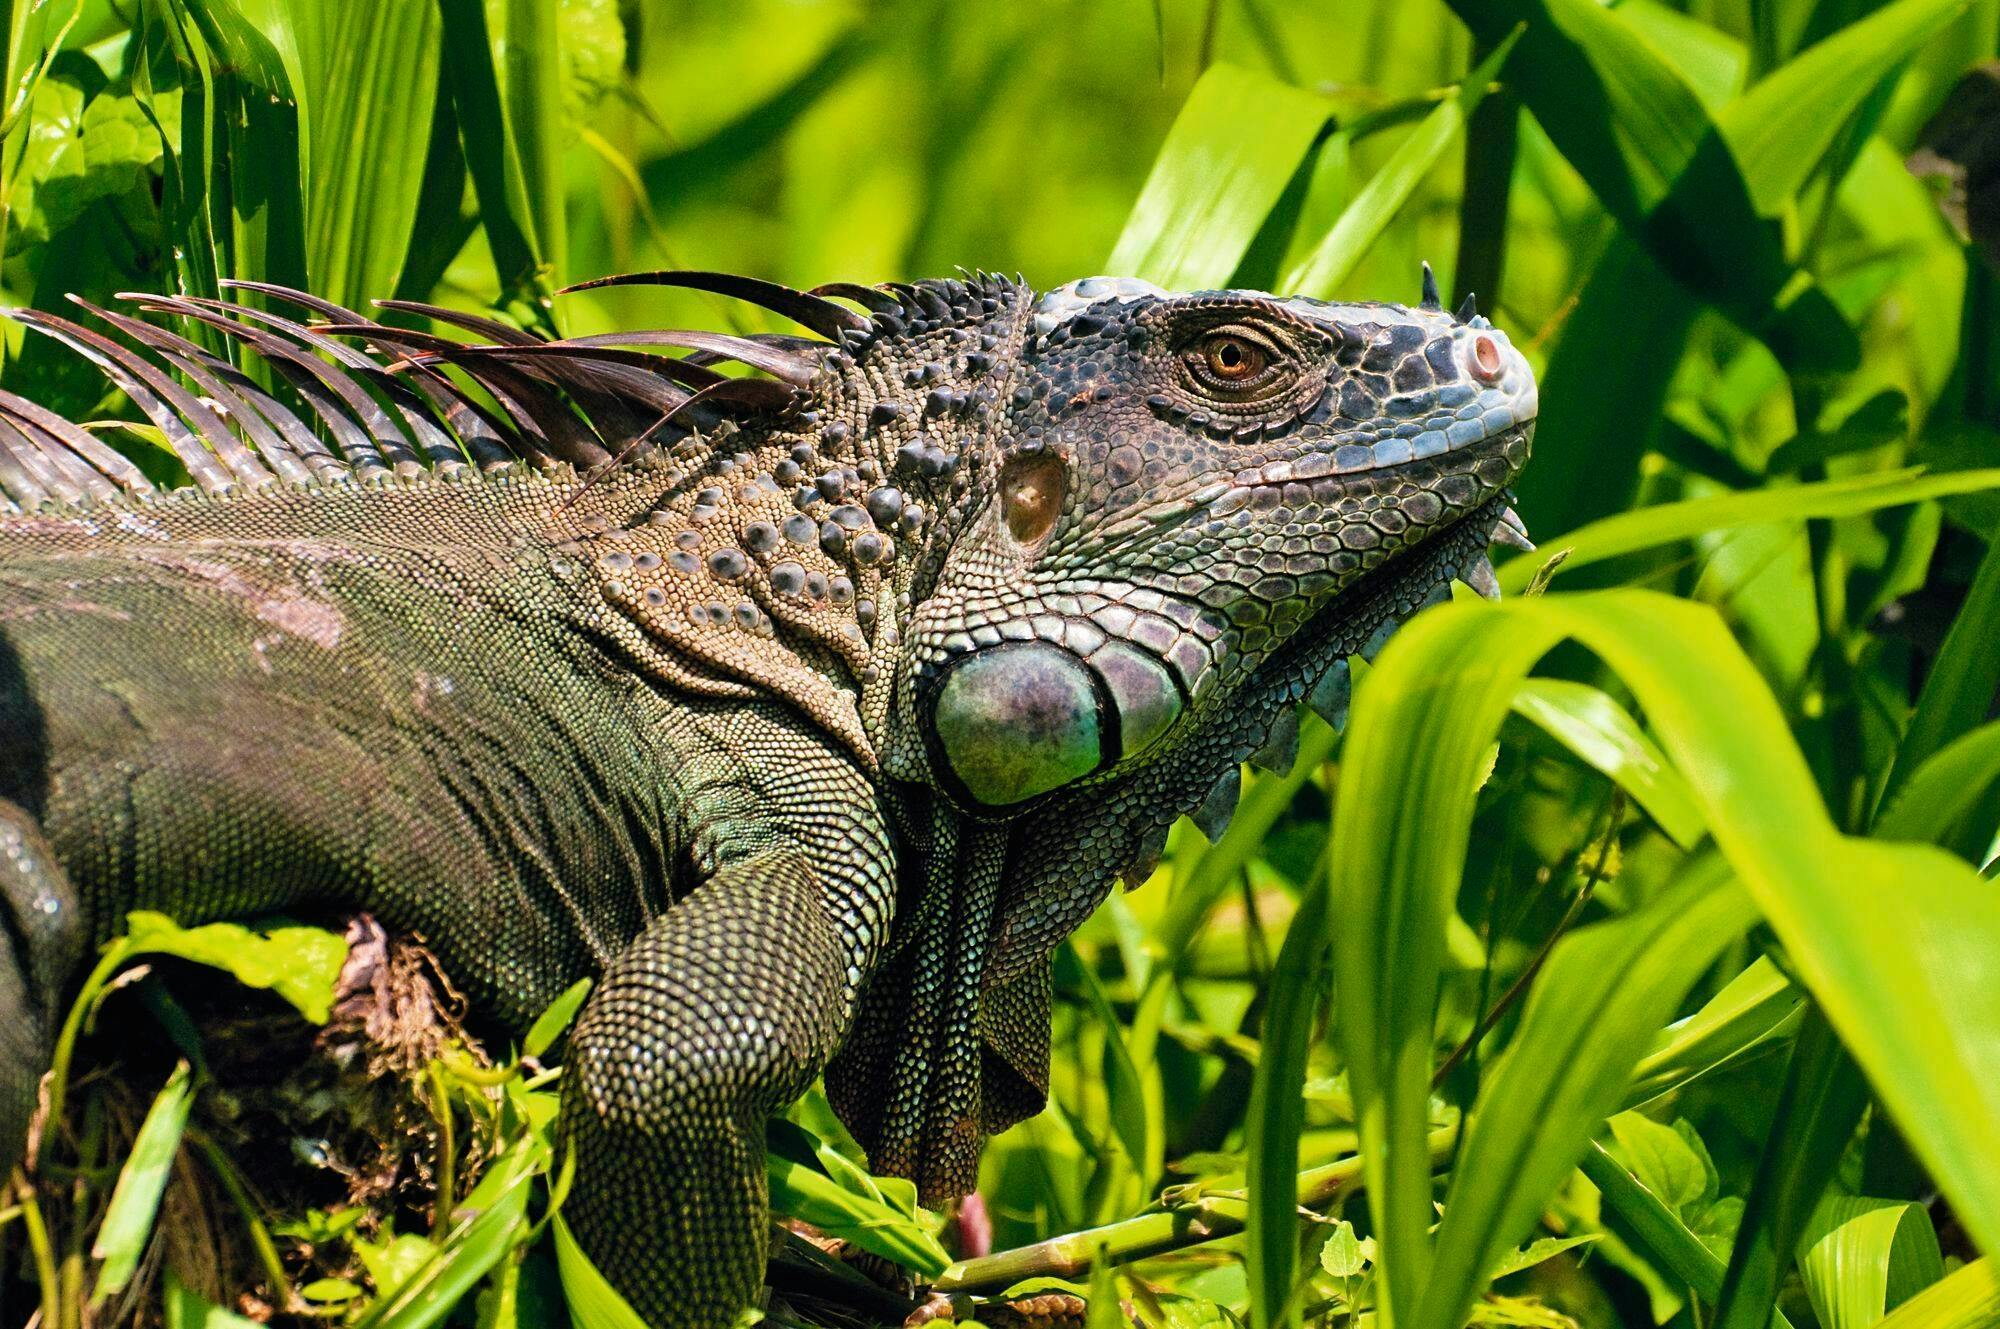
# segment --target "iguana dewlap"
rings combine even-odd
[[[0,1152],[17,1156],[53,1032],[87,951],[141,907],[191,922],[277,910],[357,906],[427,939],[456,983],[497,1019],[523,1024],[579,976],[602,975],[570,1041],[561,1127],[579,1162],[566,1213],[589,1255],[654,1325],[726,1325],[757,1292],[765,1258],[764,1121],[819,1076],[878,1170],[911,1176],[931,1201],[971,1189],[980,1141],[1045,1101],[1050,953],[1122,875],[1143,878],[1177,815],[1220,828],[1246,757],[1284,764],[1300,701],[1344,713],[1347,661],[1458,578],[1490,591],[1489,541],[1523,542],[1505,490],[1527,458],[1537,394],[1527,363],[1485,319],[1424,305],[1334,304],[1241,291],[1169,295],[1138,281],[1095,277],[1040,295],[998,277],[803,292],[714,273],[631,278],[736,295],[788,315],[813,337],[651,331],[546,343],[467,315],[431,310],[479,344],[404,331],[275,287],[233,303],[133,297],[158,323],[106,311],[13,315],[96,361],[166,438],[192,483],[165,493],[89,431],[0,393],[0,1013]]]

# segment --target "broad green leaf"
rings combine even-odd
[[[1282,291],[1324,298],[1333,297],[1352,270],[1457,137],[1514,48],[1519,33],[1502,36],[1492,54],[1467,75],[1454,96],[1444,101],[1410,134],[1342,212],[1338,221],[1307,257],[1280,279]]]
[[[536,1020],[524,1038],[523,1050],[526,1056],[539,1058],[569,1029],[592,989],[592,980],[587,978],[578,981],[563,992]]]
[[[1721,124],[1750,187],[1753,202],[1766,216],[1776,212],[1803,186],[1863,100],[1931,35],[1968,6],[1971,0],[1898,0],[1816,44],[1764,78],[1722,113]]]
[[[383,1240],[374,1241],[358,1236],[352,1238],[351,1242],[380,1298],[392,1302],[397,1292],[417,1276],[438,1254],[438,1246],[427,1236],[416,1233],[388,1234]]]
[[[1545,730],[1586,763],[1617,782],[1679,846],[1691,849],[1704,833],[1702,819],[1684,779],[1668,765],[1657,747],[1623,708],[1601,690],[1566,679],[1531,679],[1524,682],[1514,698],[1513,709]]]
[[[645,1323],[595,1266],[577,1243],[562,1215],[553,1216],[552,1228],[559,1274],[574,1329],[648,1329]]]
[[[1615,1156],[1635,1178],[1677,1214],[1685,1215],[1712,1200],[1716,1182],[1709,1162],[1694,1150],[1679,1131],[1634,1112],[1624,1112],[1610,1118],[1608,1124],[1616,1145]]]
[[[1761,522],[1847,516],[1954,494],[1974,493],[2000,487],[2000,468],[1926,475],[1912,468],[1856,477],[1652,505],[1598,520],[1560,537],[1543,541],[1544,548],[1568,550],[1562,569],[1571,570],[1603,560],[1729,528]],[[1513,559],[1499,570],[1500,585],[1509,596],[1521,593],[1531,581],[1540,560],[1530,557]]]
[[[348,951],[343,938],[316,927],[284,926],[262,933],[234,923],[215,923],[185,930],[164,914],[140,910],[127,915],[127,935],[120,943],[128,956],[169,955],[225,970],[246,986],[271,990],[294,1006],[310,1021],[323,1024],[329,1015],[334,986]]]
[[[1291,1296],[1299,1242],[1295,1190],[1305,1103],[1298,1089],[1305,1077],[1315,1018],[1323,999],[1330,904],[1324,874],[1315,873],[1291,922],[1270,977],[1260,1053],[1254,1074],[1245,1127],[1249,1210],[1247,1249],[1251,1323],[1259,1328],[1299,1323],[1299,1307]]]
[[[1945,1277],[1937,1236],[1927,1212],[1921,1205],[1858,1197],[1830,1197],[1814,1217],[1815,1230],[1807,1235],[1799,1260],[1799,1270],[1822,1329],[1866,1329],[1919,1292]]]
[[[57,71],[38,82],[33,95],[27,136],[8,203],[13,226],[7,240],[10,251],[41,244],[74,223],[93,202],[122,195],[148,178],[164,152],[161,137],[136,99],[107,89],[91,96],[75,77]]]
[[[1421,1163],[1445,914],[1458,886],[1473,800],[1470,778],[1527,668],[1550,647],[1571,636],[1598,655],[1633,693],[1669,756],[1689,780],[1716,845],[1789,952],[1792,962],[1973,1232],[2000,1231],[2000,1200],[1984,1182],[2000,1165],[2000,905],[1966,865],[1934,850],[1838,835],[1770,692],[1710,610],[1652,593],[1610,592],[1440,607],[1411,621],[1390,643],[1358,694],[1335,808],[1336,975],[1341,1038],[1348,1055],[1390,1312],[1408,1315],[1431,1278],[1429,1171]],[[1893,916],[1877,907],[1885,894],[1901,901]],[[1509,1199],[1539,1205],[1547,1193]]]
[[[191,1077],[188,1064],[181,1062],[149,1107],[97,1231],[92,1253],[102,1264],[90,1302],[95,1307],[128,1284],[151,1238],[156,1217],[192,1104]]]
[[[1630,915],[1581,929],[1560,941],[1531,991],[1521,1025],[1475,1103],[1437,1233],[1436,1255],[1415,1314],[1407,1323],[1434,1329],[1455,1329],[1494,1268],[1528,1230],[1621,1096],[1645,1039],[1665,1023],[1688,988],[1755,916],[1719,859],[1695,860],[1676,885]],[[1647,1127],[1655,1160],[1672,1183],[1674,1201],[1699,1200],[1713,1192],[1707,1162],[1670,1129],[1629,1114],[1612,1120],[1621,1141],[1631,1147],[1620,1123]]]
[[[1321,1246],[1318,1258],[1322,1270],[1333,1277],[1350,1278],[1358,1276],[1365,1270],[1367,1262],[1351,1223],[1343,1219],[1338,1222]]]
[[[1928,1289],[1910,1299],[1876,1324],[1876,1329],[1988,1329],[2000,1321],[2000,1269],[1989,1256],[1968,1263]]]
[[[1106,265],[1108,274],[1140,277],[1173,291],[1224,287],[1328,121],[1330,108],[1324,100],[1255,72],[1222,62],[1209,67],[1189,94],[1162,147]]]

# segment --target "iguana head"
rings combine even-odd
[[[1212,834],[1234,806],[1240,762],[1256,753],[1286,765],[1302,700],[1331,716],[1345,711],[1347,655],[1371,652],[1397,622],[1462,579],[1490,592],[1489,541],[1523,542],[1505,490],[1527,459],[1538,399],[1527,362],[1486,319],[1442,310],[1426,273],[1424,304],[1332,303],[1239,290],[1172,295],[1139,281],[1092,277],[1039,296],[994,280],[893,288],[895,301],[831,358],[833,430],[843,444],[862,439],[884,477],[868,505],[924,514],[902,537],[891,630],[862,710],[911,845],[893,960],[880,968],[827,1087],[879,1169],[911,1175],[932,1199],[969,1189],[981,1136],[1039,1108],[1046,1083],[1049,951],[1093,910],[1115,878],[1144,879],[1176,817],[1193,812]]]
[[[1372,579],[1416,572],[1418,596],[1434,591],[1470,560],[1436,568],[1409,557],[1480,513],[1491,533],[1498,497],[1526,459],[1537,406],[1531,370],[1498,329],[1436,309],[1323,302],[1232,291],[1173,296],[1135,280],[1092,278],[1056,289],[1032,303],[1018,332],[997,411],[975,441],[978,484],[947,530],[948,541],[902,632],[894,710],[885,748],[890,774],[924,781],[972,818],[1028,816],[1058,790],[1116,784],[1150,765],[1215,759],[1186,746],[1233,739],[1228,765],[1261,745],[1267,732],[1230,723],[1252,692],[1296,700],[1297,656],[1330,671],[1361,644],[1342,598]]]

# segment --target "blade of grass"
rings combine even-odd
[[[2000,1268],[1990,1256],[1970,1262],[1912,1298],[1876,1324],[1875,1329],[1985,1329],[2000,1321]]]
[[[1883,790],[1881,805],[1886,807],[1919,765],[1982,720],[2000,682],[2000,652],[1992,648],[2000,636],[2000,538],[1989,545],[1972,585],[1923,686]]]
[[[1714,1323],[1720,1329],[1757,1329],[1768,1322],[1795,1248],[1868,1104],[1866,1083],[1820,1011],[1814,1008],[1805,1016],[1733,1247]]]
[[[1828,1197],[1802,1244],[1799,1267],[1808,1296],[1823,1329],[1867,1329],[1915,1295],[1945,1278],[1941,1250],[1928,1213],[1921,1205],[1850,1196]]]

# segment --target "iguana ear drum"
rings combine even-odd
[[[1156,743],[1167,731],[1182,708],[1181,694],[1167,670],[1143,651],[1122,642],[1107,641],[1086,661],[1055,645],[1042,642],[1005,643],[961,657],[937,690],[932,719],[937,742],[952,775],[975,802],[992,808],[1018,804],[1087,776]]]

